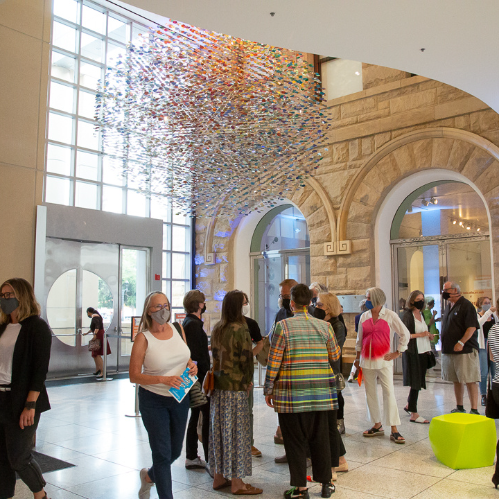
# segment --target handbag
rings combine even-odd
[[[202,391],[201,385],[200,385],[199,381],[196,381],[189,391],[190,399],[190,407],[191,409],[195,408],[200,407],[208,403],[208,399]]]
[[[436,358],[434,352],[430,350],[428,353],[427,366],[428,369],[434,368],[436,365]]]
[[[207,373],[204,379],[203,384],[203,392],[207,397],[211,396],[214,390],[214,376],[213,371],[211,368]]]
[[[344,377],[342,373],[340,373],[335,375],[335,378],[336,390],[340,391],[344,389],[345,387],[345,382]]]
[[[499,406],[495,400],[491,386],[490,378],[489,376],[488,383],[487,397],[486,401],[485,416],[492,419],[499,419]]]
[[[264,367],[266,367],[268,362],[268,358],[270,350],[270,341],[268,336],[262,338],[263,342],[263,346],[259,353],[256,356],[257,361]]]
[[[88,345],[88,350],[91,351],[97,351],[101,349],[101,342],[98,338],[90,340],[90,341]]]

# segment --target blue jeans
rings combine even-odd
[[[487,348],[479,350],[480,372],[481,376],[481,380],[479,384],[480,386],[480,391],[481,395],[487,395],[487,376],[490,369],[492,379],[495,375],[495,366],[494,362],[490,361],[488,357],[488,345]]]
[[[156,485],[159,499],[173,499],[171,469],[171,464],[181,455],[189,408],[189,398],[188,394],[180,404],[174,398],[156,394],[140,387],[139,392],[139,406],[143,422],[148,434],[152,455],[153,465],[148,472],[150,478]]]

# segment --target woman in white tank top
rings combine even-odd
[[[156,483],[159,499],[173,499],[172,489],[171,464],[181,455],[189,407],[189,398],[188,394],[180,403],[169,393],[171,387],[179,388],[182,382],[181,375],[188,366],[192,375],[197,375],[197,367],[190,357],[190,351],[186,344],[183,332],[181,337],[168,322],[170,318],[170,304],[166,296],[160,292],[152,292],[146,298],[139,328],[140,332],[135,339],[131,355],[129,372],[131,382],[139,384],[139,406],[143,422],[148,434],[152,453],[153,465],[149,470],[145,468],[140,471],[141,487],[139,491],[139,499],[149,499],[151,486]]]

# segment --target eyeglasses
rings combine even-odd
[[[165,308],[169,309],[169,304],[162,304],[164,305],[159,304],[155,306],[151,306],[150,309],[152,309],[156,311],[159,311]]]
[[[290,299],[291,297],[291,295],[289,294],[284,295],[280,294],[279,297],[279,298],[284,299]]]
[[[5,293],[0,293],[0,299],[6,299],[15,298],[15,293],[13,292],[7,292]]]

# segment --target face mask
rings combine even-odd
[[[374,307],[371,301],[370,300],[366,300],[365,305],[365,307],[369,310],[373,309]]]
[[[313,306],[315,307],[317,302],[317,297],[313,297],[311,301]]]
[[[318,308],[315,308],[314,311],[314,317],[321,320],[324,320],[326,316],[326,312],[322,309]]]
[[[424,302],[423,300],[419,300],[414,302],[414,307],[419,310],[422,310],[424,307]]]
[[[1,298],[0,301],[0,307],[4,314],[9,315],[16,309],[19,307],[19,302],[15,297],[13,298]]]
[[[164,308],[151,314],[151,316],[157,323],[161,325],[165,323],[169,320],[170,316],[170,311],[166,308]]]
[[[444,300],[448,300],[450,297],[450,293],[446,291],[442,292],[442,297]]]
[[[290,310],[290,306],[291,300],[286,298],[284,299],[282,299],[282,305],[285,309]]]
[[[250,306],[248,303],[247,305],[243,305],[242,310],[242,312],[244,316],[248,316],[250,312]]]
[[[490,304],[483,304],[482,306],[482,310],[485,312],[489,310],[491,306]]]
[[[204,304],[204,306],[202,310],[201,309],[200,313],[203,314],[206,312],[206,304]]]

